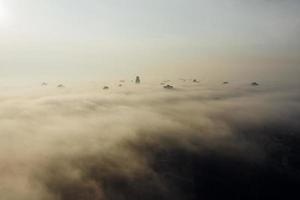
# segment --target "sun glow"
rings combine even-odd
[[[9,13],[7,9],[1,4],[1,1],[0,3],[0,24],[4,24],[8,22],[7,21],[9,20]]]

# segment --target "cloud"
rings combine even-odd
[[[87,87],[77,88],[29,90],[29,92],[3,93],[0,99],[0,161],[0,198],[10,200],[41,200],[64,200],[153,199],[247,199],[279,197],[288,197],[296,192],[296,187],[299,182],[299,137],[300,95],[298,88],[281,88],[262,86],[255,88],[248,86],[225,86],[193,85],[177,83],[177,90],[168,91],[154,84],[135,86],[126,85],[122,88],[114,88],[109,91]]]

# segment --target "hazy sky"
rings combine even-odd
[[[187,76],[228,78],[245,74],[249,77],[256,77],[260,79],[267,77],[297,77],[300,73],[299,67],[300,61],[300,0],[253,0],[249,1],[235,0],[0,0],[0,78],[26,78],[39,80],[43,78],[72,79],[95,79],[128,76],[139,74],[151,76]]]

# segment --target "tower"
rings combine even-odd
[[[137,75],[135,83],[138,84],[140,84],[141,80],[140,82],[140,77],[138,76]]]

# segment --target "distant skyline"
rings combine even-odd
[[[276,79],[297,79],[300,73],[300,0],[255,0],[251,1],[231,0],[94,0],[61,0],[57,1],[49,0],[0,0],[0,79],[69,79],[82,80],[133,76],[139,74],[151,77],[178,77],[187,76],[208,77],[228,79],[237,77],[241,78]]]

